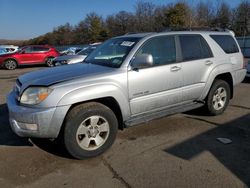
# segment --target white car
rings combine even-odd
[[[18,46],[10,45],[0,45],[0,54],[2,54],[13,53],[17,51],[19,47]]]
[[[83,49],[75,55],[66,55],[60,56],[54,59],[53,61],[53,65],[56,66],[64,65],[69,64],[81,63],[92,51],[94,51],[99,44],[97,45],[91,45]]]

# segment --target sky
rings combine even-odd
[[[86,14],[91,12],[95,12],[105,18],[107,15],[114,14],[122,10],[133,12],[135,9],[135,5],[138,0],[0,0],[0,39],[23,40],[30,39],[41,35],[51,31],[56,27],[64,24],[68,22],[73,25],[75,25],[85,18]],[[176,2],[176,0],[144,0],[147,2],[151,2],[157,5],[166,4]],[[232,8],[238,4],[240,0],[230,0],[226,2],[228,2]],[[191,4],[196,4],[199,0],[185,0]],[[221,1],[219,0],[213,0],[216,1]]]

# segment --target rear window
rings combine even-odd
[[[228,54],[240,52],[239,51],[238,47],[235,41],[232,36],[228,35],[210,35],[210,36],[224,51],[224,52]]]
[[[203,37],[199,35],[181,35],[179,36],[182,53],[182,55],[183,61],[196,60],[200,59],[209,58],[213,56],[210,48]]]

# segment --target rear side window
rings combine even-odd
[[[49,48],[43,47],[33,47],[33,51],[36,52],[44,52],[49,51]]]
[[[203,37],[199,35],[180,35],[179,37],[182,53],[182,57],[183,61],[196,60],[198,59],[209,58],[213,56],[211,50]]]
[[[240,52],[239,51],[238,47],[235,41],[232,37],[233,36],[227,35],[210,35],[210,36],[224,51],[224,52],[228,54]]]

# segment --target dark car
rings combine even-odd
[[[1,66],[9,70],[12,70],[17,68],[18,66],[23,65],[45,64],[48,66],[52,66],[52,60],[56,57],[60,55],[60,54],[54,47],[46,45],[33,45],[31,46],[27,46],[20,48],[17,52],[13,53],[5,54],[0,55],[0,66]]]

